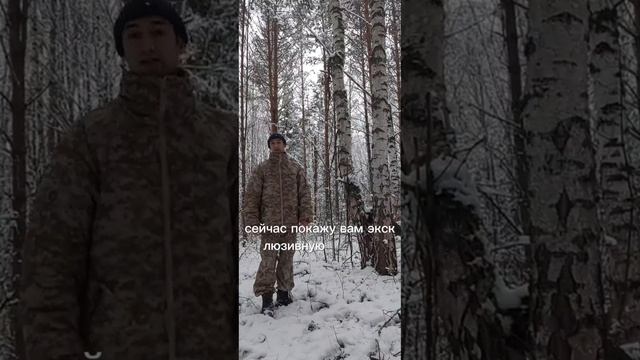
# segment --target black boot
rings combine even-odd
[[[289,292],[284,290],[277,290],[277,295],[276,306],[286,306],[292,303],[292,300],[289,295]]]
[[[262,304],[261,313],[270,316],[274,315],[273,314],[274,305],[273,302],[273,295],[274,294],[271,293],[267,294],[263,294],[262,297]]]

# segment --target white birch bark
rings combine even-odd
[[[338,167],[340,177],[344,178],[351,174],[353,170],[352,166],[351,149],[351,125],[349,115],[348,101],[344,81],[345,45],[344,36],[345,38],[342,10],[339,0],[331,0],[329,3],[329,12],[331,23],[333,39],[333,51],[329,59],[331,71],[333,90],[333,101],[337,124],[337,135],[338,143],[337,147]]]
[[[523,119],[527,136],[527,154],[529,161],[529,206],[531,218],[531,240],[533,248],[534,272],[532,282],[532,308],[535,359],[573,359],[577,360],[598,359],[598,352],[602,346],[597,320],[600,313],[598,251],[599,228],[594,194],[596,183],[594,154],[588,117],[587,74],[587,42],[585,38],[588,23],[587,2],[578,0],[557,1],[543,0],[529,3],[529,36],[525,52],[528,57]]]
[[[390,109],[388,99],[388,91],[387,62],[385,48],[385,37],[386,33],[385,22],[384,0],[370,0],[370,9],[372,28],[372,56],[370,61],[371,65],[372,111],[372,135],[373,139],[372,144],[372,167],[374,184],[373,189],[374,196],[381,198],[389,194],[390,174],[388,160],[388,120],[390,117]]]
[[[371,96],[372,108],[372,163],[373,187],[372,191],[374,202],[374,225],[390,226],[392,222],[391,216],[392,212],[390,194],[390,176],[388,156],[389,139],[388,134],[388,121],[390,114],[388,95],[387,61],[385,51],[385,11],[384,0],[371,0],[369,4],[372,24],[372,55],[370,60],[371,68],[371,84],[372,92]],[[379,274],[396,274],[397,266],[394,235],[390,234],[379,233],[374,235],[374,266]]]
[[[634,284],[640,283],[640,256],[638,234],[633,219],[638,217],[633,205],[634,193],[632,185],[628,149],[623,138],[624,126],[624,115],[622,101],[622,85],[617,11],[605,0],[590,0],[591,15],[589,36],[591,57],[590,70],[593,82],[592,103],[597,135],[600,195],[599,210],[603,233],[601,238],[602,276],[605,323],[607,330],[608,340],[605,345],[605,358],[615,358],[617,352],[624,351],[618,347],[640,339],[640,291]]]
[[[389,18],[389,28],[391,44],[388,47],[390,51],[389,71],[388,78],[390,82],[395,89],[395,96],[391,98],[391,91],[389,94],[389,102],[394,104],[393,108],[399,109],[400,93],[401,88],[400,83],[400,56],[399,51],[400,21],[399,16],[400,10],[397,5],[398,0],[389,0],[387,14]],[[400,128],[397,119],[398,115],[394,115],[390,108],[390,116],[388,120],[388,125],[389,147],[388,156],[390,168],[390,190],[392,201],[392,215],[394,221],[398,221],[400,214],[400,189],[399,136]]]

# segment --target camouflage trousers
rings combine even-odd
[[[260,247],[261,261],[256,275],[256,279],[253,287],[254,293],[258,297],[264,294],[269,294],[274,292],[274,285],[277,280],[277,286],[278,290],[290,291],[294,287],[293,274],[293,259],[295,250],[279,250],[265,249],[265,244],[287,244],[296,242],[296,233],[272,234],[265,234],[261,234],[261,243]]]

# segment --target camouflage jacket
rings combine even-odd
[[[237,196],[238,192],[237,115],[209,107],[195,99],[191,82],[185,71],[160,78],[124,73],[119,97],[78,122],[61,142],[39,187],[32,210],[23,251],[23,274],[20,293],[24,340],[29,360],[85,359],[84,353],[101,353],[100,360],[125,359],[189,359],[196,360],[237,358],[237,343],[215,334],[237,334]]]
[[[313,206],[309,187],[306,178],[304,168],[288,156],[286,153],[270,153],[269,159],[258,165],[248,182],[243,205],[245,226],[251,226],[260,224],[275,225],[297,225],[303,220],[312,221],[313,215]]]

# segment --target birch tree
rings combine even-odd
[[[561,2],[546,0],[529,3],[529,34],[526,47],[527,60],[527,78],[523,116],[524,125],[528,135],[526,144],[529,161],[529,212],[531,216],[531,238],[534,255],[534,272],[531,286],[534,351],[535,359],[596,359],[603,344],[597,321],[601,315],[598,283],[599,274],[598,269],[599,255],[598,246],[599,232],[595,199],[596,184],[594,155],[588,117],[587,76],[587,43],[585,39],[588,21],[587,5],[585,1],[574,0]]]
[[[338,145],[338,166],[340,177],[343,182],[348,182],[347,177],[352,173],[353,169],[351,155],[351,124],[349,116],[348,102],[344,82],[344,64],[345,54],[344,29],[342,13],[342,9],[339,0],[331,0],[329,3],[329,13],[331,18],[333,39],[333,52],[329,58],[333,89],[333,101],[338,125],[337,129]]]
[[[370,103],[367,90],[370,77],[370,63],[369,65],[371,43],[370,30],[370,24],[368,21],[368,0],[361,0],[356,2],[357,13],[359,14],[358,25],[358,31],[357,52],[359,52],[360,79],[363,88],[362,93],[362,97],[364,120],[364,133],[367,159],[367,163],[371,164],[371,145],[370,124],[369,113]],[[373,189],[373,177],[371,167],[367,165],[367,180],[368,178],[367,189]]]
[[[392,214],[394,222],[400,219],[400,206],[399,202],[400,186],[399,141],[398,133],[400,132],[395,123],[396,116],[390,105],[388,122],[389,142],[388,152],[390,171],[390,187],[392,199]],[[396,102],[399,107],[401,94],[401,90],[400,51],[400,17],[397,0],[387,0],[390,7],[389,17],[391,41],[391,57],[394,66],[389,66],[389,79],[394,81],[395,86]]]
[[[635,196],[628,145],[624,141],[624,109],[622,101],[621,52],[619,41],[617,9],[604,0],[590,0],[589,32],[591,60],[589,66],[593,84],[592,99],[593,116],[596,125],[599,187],[600,197],[599,208],[603,234],[600,240],[602,270],[604,325],[607,329],[603,355],[606,359],[620,357],[620,346],[630,344],[640,338],[640,292],[634,284],[640,283],[640,256],[637,226],[633,221],[638,218],[633,205]]]
[[[240,0],[240,21],[240,67],[239,90],[239,112],[238,112],[240,124],[239,123],[240,151],[240,192],[241,192],[239,200],[242,204],[246,188],[247,166],[247,124],[248,122],[246,109],[248,100],[248,68],[244,60],[250,58],[247,56],[248,44],[248,33],[247,33],[249,17],[247,13],[248,11],[245,0]],[[247,240],[247,234],[243,231],[242,233],[243,241]],[[241,218],[242,219],[241,228],[244,228],[244,212]]]
[[[392,211],[388,154],[389,139],[388,132],[388,121],[391,115],[388,99],[387,79],[387,64],[385,50],[385,36],[386,32],[384,0],[370,0],[370,5],[372,28],[371,81],[372,92],[371,96],[372,108],[372,165],[373,186],[372,190],[374,202],[373,209],[374,225],[392,226]],[[395,248],[395,240],[393,234],[378,233],[373,235],[374,243],[374,267],[379,274],[395,274],[397,270],[397,264]]]
[[[331,118],[330,114],[331,90],[331,81],[329,73],[329,67],[325,49],[323,52],[323,63],[324,69],[322,77],[323,91],[323,123],[324,127],[323,135],[324,161],[323,176],[324,200],[325,219],[328,219],[331,224],[333,224],[333,214],[331,210],[332,198],[331,182],[330,141],[330,126],[329,126]],[[335,260],[335,247],[332,247],[333,257]]]
[[[346,224],[367,227],[371,224],[364,208],[364,202],[361,189],[354,180],[353,173],[353,164],[351,152],[352,148],[351,137],[351,121],[349,111],[347,95],[344,82],[345,42],[345,31],[343,22],[342,9],[339,0],[331,0],[329,4],[329,12],[331,19],[333,39],[333,53],[329,60],[333,89],[333,101],[337,122],[337,163],[339,176],[344,189],[346,208]],[[361,267],[372,265],[380,272],[377,266],[375,248],[372,243],[373,237],[369,234],[358,234],[358,242],[360,251]]]

